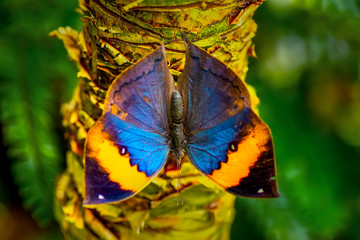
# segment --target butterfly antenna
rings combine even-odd
[[[187,50],[188,48],[189,42],[190,42],[185,33],[186,32],[181,32],[182,37],[182,41],[183,40],[186,47]]]
[[[177,163],[177,176],[178,180],[177,193],[177,204],[179,207],[179,195],[180,197],[180,205],[183,205],[183,197],[182,192],[181,175],[181,157],[177,157],[176,161]]]

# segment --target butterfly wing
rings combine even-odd
[[[229,192],[241,196],[266,198],[279,196],[275,178],[275,168],[273,147],[271,134],[269,129],[265,123],[249,108],[245,108],[229,119],[213,128],[199,132],[190,138],[186,150],[192,163],[205,175]]]
[[[114,81],[108,90],[105,102],[103,115],[89,131],[85,145],[85,197],[84,204],[93,204],[115,202],[129,198],[146,187],[164,166],[169,152],[168,140],[169,130],[168,104],[174,84],[168,69],[165,56],[164,47],[158,49],[125,71],[118,77]]]
[[[179,90],[184,99],[185,121],[185,127],[190,135],[202,130],[214,127],[226,120],[237,113],[242,109],[250,106],[250,97],[248,91],[245,86],[233,71],[229,70],[223,63],[190,42],[186,42],[186,60],[184,69],[178,84]]]
[[[249,93],[245,85],[233,71],[228,69],[226,65],[195,45],[185,40],[187,46],[185,67],[178,85],[184,99],[185,117],[185,132],[188,143],[186,150],[192,163],[203,173],[228,191],[241,196],[254,197],[273,197],[278,196],[275,177],[275,164],[271,134],[268,127],[250,108],[251,104]]]
[[[90,130],[86,141],[85,158],[85,196],[84,205],[93,204],[114,202],[123,200],[132,196],[140,191],[149,184],[152,178],[156,176],[163,167],[165,163],[170,150],[167,144],[167,139],[158,134],[145,131],[120,119],[111,113],[105,113]]]
[[[163,45],[158,49],[128,69],[116,78],[108,90],[105,102],[104,112],[111,112],[123,120],[135,126],[147,131],[155,132],[162,134],[169,132],[169,104],[172,92],[174,88],[174,83],[169,71],[166,60],[164,47]]]

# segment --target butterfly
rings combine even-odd
[[[194,166],[204,175],[208,177],[229,193],[245,197],[270,198],[278,196],[272,137],[268,126],[251,109],[250,95],[245,85],[236,74],[223,63],[185,39],[186,56],[184,69],[177,82],[176,86],[168,68],[163,45],[116,77],[108,90],[105,100],[103,114],[89,131],[85,144],[85,192],[84,205],[118,202],[130,198],[146,187],[163,168],[170,153],[179,161],[185,152]]]

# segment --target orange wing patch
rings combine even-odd
[[[228,150],[228,161],[225,163],[221,163],[221,168],[217,170],[214,170],[213,174],[210,177],[215,181],[222,186],[231,187],[238,185],[241,179],[248,176],[250,172],[250,167],[253,166],[261,152],[257,145],[258,142],[252,137],[248,137],[239,143],[240,144],[234,145],[237,143],[231,144],[229,148],[232,146],[236,146],[237,151]]]
[[[130,158],[126,148],[119,149],[113,142],[109,140],[109,137],[106,132],[102,131],[103,129],[103,124],[99,122],[90,130],[87,142],[87,150],[88,156],[92,158],[97,159],[98,163],[108,174],[110,180],[120,184],[121,188],[126,190],[130,190],[136,193],[141,190],[141,186],[146,186],[146,182],[150,181],[150,177],[147,177],[145,173],[137,171],[137,165],[131,166],[130,162]]]
[[[249,118],[253,120],[249,122],[239,131],[239,140],[229,144],[228,153],[227,155],[228,159],[226,163],[221,163],[220,169],[215,170],[209,177],[230,192],[244,196],[257,197],[271,197],[278,196],[276,185],[276,181],[273,179],[275,176],[275,167],[273,151],[272,139],[270,131],[267,125],[253,112]]]
[[[221,168],[217,170],[214,170],[213,174],[210,177],[215,181],[222,186],[229,187],[237,186],[242,178],[246,177],[250,174],[250,169],[258,159],[258,158],[262,152],[267,150],[265,146],[269,138],[269,132],[265,124],[266,129],[262,124],[258,124],[250,131],[248,135],[242,139],[239,143],[234,142],[234,143],[229,144],[228,157],[228,161],[225,163],[221,163]]]
[[[101,117],[90,130],[86,141],[85,160],[85,196],[84,205],[93,204],[113,202],[126,199],[141,191],[151,180],[151,176],[147,177],[145,173],[137,170],[137,165],[131,166],[129,153],[125,146],[119,146],[111,140],[111,136],[104,131],[104,125]]]

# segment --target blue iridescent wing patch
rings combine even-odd
[[[140,191],[147,186],[163,167],[165,163],[170,150],[167,143],[167,139],[158,134],[145,131],[120,119],[111,113],[105,113],[96,123],[91,129],[88,134],[85,152],[85,205],[120,201],[129,198]]]
[[[250,95],[245,85],[239,77],[223,63],[190,42],[186,41],[187,48],[186,53],[186,61],[183,74],[178,85],[184,99],[185,115],[184,123],[186,138],[188,143],[185,149],[192,163],[196,166],[198,170],[229,192],[240,196],[251,197],[274,197],[279,196],[277,189],[274,154],[271,134],[268,127],[251,109]]]
[[[163,167],[169,154],[170,148],[168,144],[170,130],[168,112],[171,91],[174,89],[174,84],[168,69],[163,46],[125,71],[114,80],[107,93],[103,115],[89,131],[85,145],[85,197],[84,204],[88,205],[93,204],[115,202],[129,198],[147,186]]]
[[[266,198],[279,196],[276,185],[274,159],[272,141],[271,135],[269,129],[253,111],[249,108],[244,108],[242,111],[215,127],[204,131],[199,132],[189,138],[186,150],[192,163],[198,170],[218,184],[227,191],[240,196]]]

